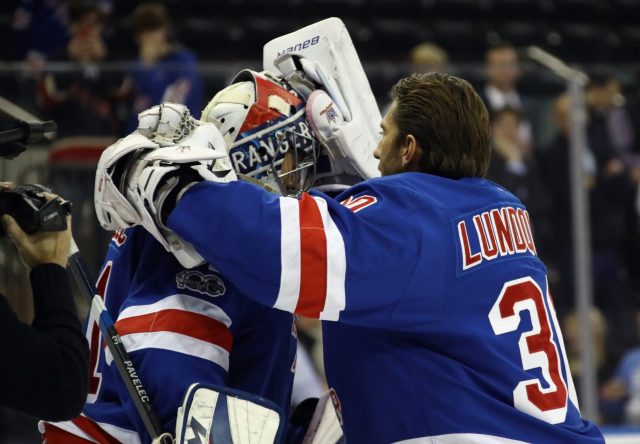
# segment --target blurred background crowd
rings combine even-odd
[[[577,387],[582,372],[579,360],[581,327],[575,314],[568,139],[570,105],[565,83],[526,58],[524,48],[536,44],[586,72],[587,142],[582,168],[587,172],[590,213],[594,306],[590,314],[597,374],[600,424],[640,424],[640,86],[640,0],[215,0],[171,0],[164,3],[116,0],[6,0],[0,3],[0,95],[43,119],[55,119],[59,128],[57,137],[50,145],[35,148],[23,158],[0,162],[0,178],[47,184],[74,203],[74,235],[96,274],[111,235],[98,227],[92,207],[93,173],[102,148],[136,128],[137,113],[162,101],[184,102],[197,118],[206,102],[242,68],[260,69],[263,44],[273,38],[332,15],[346,22],[382,112],[390,102],[386,91],[400,78],[412,72],[441,71],[461,76],[476,86],[491,114],[493,154],[489,177],[515,193],[531,211],[539,254],[548,266],[550,284]],[[319,324],[300,319],[301,366],[308,366],[309,381],[299,383],[301,397],[323,389]],[[4,246],[0,251],[0,289],[11,287],[12,303],[26,320],[32,315],[19,291],[22,272]],[[21,442],[18,437],[34,423],[28,418],[16,418],[0,411],[0,442]]]

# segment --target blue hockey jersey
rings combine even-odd
[[[325,367],[335,406],[342,417],[347,443],[385,443],[603,443],[603,437],[595,425],[581,418],[560,330],[547,285],[546,270],[537,254],[528,212],[516,197],[490,181],[477,178],[453,180],[421,173],[404,173],[365,181],[333,199],[316,192],[304,193],[300,199],[274,196],[249,183],[201,183],[187,191],[167,220],[171,229],[190,242],[241,291],[264,305],[324,320]]]
[[[187,388],[194,382],[224,385],[264,397],[276,403],[286,414],[290,404],[296,346],[295,331],[292,314],[269,309],[239,294],[238,289],[207,264],[187,271],[150,235],[140,228],[117,232],[113,238],[97,284],[99,293],[104,296],[106,306],[113,317],[118,331],[165,431],[174,433],[177,409]],[[117,370],[110,352],[105,347],[94,320],[90,316],[87,326],[87,337],[92,352],[91,359],[89,396],[81,417],[53,425],[78,437],[90,438],[100,443],[149,443],[150,439]]]

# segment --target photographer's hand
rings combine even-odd
[[[12,217],[4,214],[1,219],[4,228],[11,239],[15,244],[22,259],[28,267],[33,268],[39,265],[50,263],[54,263],[66,268],[67,262],[70,250],[71,234],[71,217],[67,216],[67,230],[59,232],[41,232],[30,235],[26,234]],[[54,194],[44,193],[45,197],[50,200],[56,197]]]

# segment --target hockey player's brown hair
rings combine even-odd
[[[141,3],[134,11],[132,16],[131,23],[132,29],[134,34],[137,34],[150,31],[154,31],[161,28],[168,28],[170,25],[170,20],[168,12],[166,8],[162,3],[156,2]]]
[[[432,72],[423,74],[414,74],[397,82],[391,89],[391,96],[397,105],[393,116],[399,130],[397,142],[401,143],[410,134],[415,137],[422,151],[419,171],[427,173],[455,179],[465,177],[484,177],[487,171],[490,158],[490,130],[488,112],[482,100],[470,84],[463,79],[450,75]]]

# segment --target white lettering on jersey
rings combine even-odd
[[[471,216],[473,231],[466,221],[460,221],[457,225],[457,230],[462,261],[462,271],[467,270],[484,262],[493,260],[497,258],[515,254],[529,253],[535,256],[537,252],[533,238],[529,215],[527,211],[520,208],[506,207],[499,209],[495,209]],[[477,241],[473,244],[478,246],[474,248],[471,241]]]
[[[366,195],[356,196],[358,197],[350,196],[339,203],[349,209],[353,212],[356,213],[376,203],[378,199],[374,196]]]

